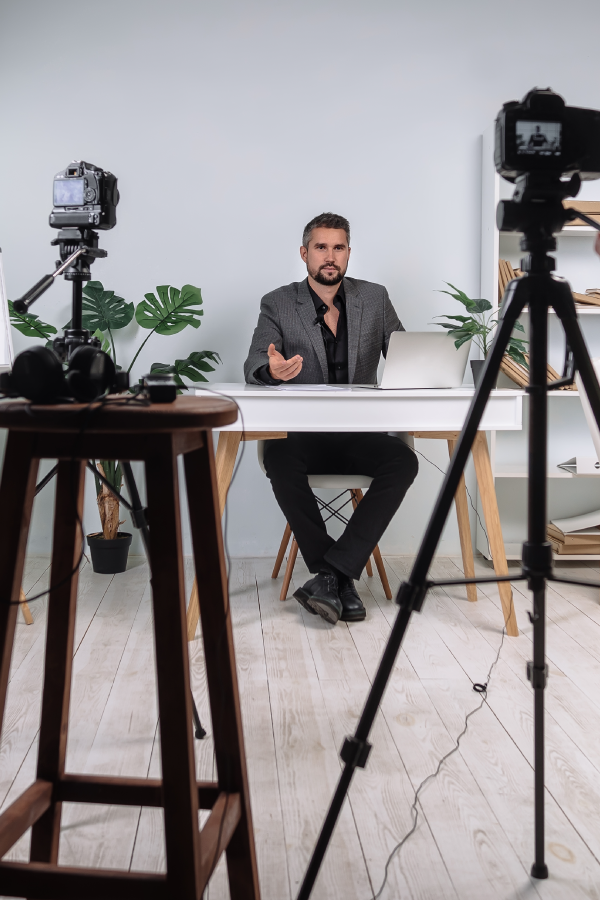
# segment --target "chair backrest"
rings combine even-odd
[[[600,460],[600,430],[593,414],[591,406],[581,380],[580,372],[577,372],[575,378],[587,424],[592,438],[598,459]],[[594,358],[592,361],[597,376],[600,380],[600,358]]]

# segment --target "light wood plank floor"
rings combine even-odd
[[[537,882],[528,877],[533,853],[532,695],[525,674],[532,647],[528,591],[519,584],[514,592],[521,637],[505,639],[485,705],[471,720],[460,747],[420,796],[418,829],[393,861],[382,897],[426,900],[508,898],[600,898],[600,597],[598,591],[561,585],[549,591],[548,646],[550,675],[547,693],[547,882]],[[278,602],[281,580],[270,580],[272,559],[236,559],[231,566],[231,601],[262,893],[265,900],[293,900],[340,772],[338,752],[345,735],[353,731],[397,610],[385,599],[377,578],[363,578],[359,589],[369,612],[366,622],[332,627],[303,611],[295,601]],[[464,589],[438,589],[429,595],[421,615],[414,615],[372,734],[373,749],[366,769],[357,772],[313,896],[330,900],[369,900],[380,889],[386,856],[412,824],[410,809],[416,787],[453,745],[468,712],[480,703],[471,683],[484,681],[502,640],[501,607],[496,589],[485,585],[476,604],[467,603]],[[160,775],[150,598],[145,561],[133,558],[127,573],[113,577],[94,574],[86,564],[81,573],[68,762],[69,771],[139,776]],[[62,863],[157,871],[165,869],[161,811],[65,804],[60,855]],[[5,807],[33,781],[37,748],[46,599],[31,604],[36,623],[30,627],[19,621],[0,758],[0,806]],[[203,723],[210,723],[200,635],[190,645],[193,690]],[[24,588],[30,596],[45,588],[48,576],[47,559],[28,559]],[[210,735],[196,744],[198,778],[213,777],[213,751]],[[385,560],[393,590],[410,570],[410,558],[396,556]],[[206,894],[212,900],[229,897],[225,868],[221,863]],[[459,577],[455,561],[438,557],[432,574]],[[599,568],[567,563],[564,568],[588,578],[600,576]],[[25,835],[6,858],[27,859],[29,835]],[[294,577],[298,585],[308,576],[300,559]]]

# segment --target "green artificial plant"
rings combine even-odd
[[[147,293],[137,306],[116,295],[114,291],[105,290],[100,281],[89,281],[82,291],[82,326],[100,340],[102,349],[110,355],[118,369],[122,368],[118,361],[115,333],[130,324],[134,317],[138,325],[149,332],[137,349],[127,368],[129,374],[143,348],[154,333],[165,335],[177,334],[189,326],[198,329],[203,315],[201,290],[193,285],[184,285],[180,290],[168,285],[157,286],[156,293]],[[194,351],[185,359],[176,359],[173,364],[156,362],[151,365],[151,372],[172,374],[180,392],[187,389],[183,377],[193,382],[207,382],[206,373],[215,371],[212,363],[219,364],[221,360],[217,351]],[[96,476],[96,492],[104,539],[117,538],[119,521],[119,502]],[[43,322],[33,313],[18,314],[9,300],[10,321],[14,328],[25,336],[42,338],[52,347],[51,336],[58,332],[54,326]],[[122,489],[122,467],[114,460],[99,460],[96,464],[97,469],[118,492]]]
[[[473,339],[481,351],[483,358],[487,357],[491,344],[491,334],[498,321],[490,315],[485,315],[493,308],[489,301],[482,299],[471,299],[463,292],[450,283],[446,283],[453,291],[442,290],[438,292],[447,294],[462,304],[470,315],[446,315],[434,317],[449,319],[450,323],[443,322],[436,323],[447,329],[449,335],[455,339],[455,345],[457,349],[469,340]],[[505,352],[507,356],[527,369],[529,368],[525,354],[527,341],[511,336]],[[516,321],[514,330],[524,334],[524,329],[520,322]]]

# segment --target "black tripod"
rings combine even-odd
[[[86,466],[108,489],[116,498],[130,513],[134,527],[140,530],[146,556],[150,570],[150,581],[152,585],[152,576],[151,561],[149,549],[150,534],[146,516],[147,509],[142,504],[134,477],[130,461],[120,461],[126,486],[131,499],[131,503],[124,498],[97,469],[89,460]],[[192,697],[192,711],[196,738],[200,740],[206,736],[206,732],[201,723],[193,695]],[[57,463],[36,486],[35,494],[37,495],[52,479],[57,474],[58,468]]]
[[[420,611],[429,587],[443,585],[526,580],[533,595],[533,610],[529,614],[533,627],[533,661],[527,664],[527,674],[534,692],[535,860],[530,874],[539,879],[548,877],[544,851],[544,692],[547,676],[545,645],[545,606],[546,580],[600,588],[597,583],[554,575],[551,544],[546,540],[547,514],[546,492],[547,392],[572,382],[578,369],[595,417],[600,427],[600,387],[578,323],[574,301],[568,282],[551,274],[556,262],[547,254],[556,248],[555,235],[569,219],[581,218],[600,231],[600,225],[586,216],[563,208],[562,197],[574,195],[557,177],[556,182],[524,189],[519,199],[498,204],[498,225],[501,230],[522,231],[521,249],[529,254],[520,263],[526,276],[510,282],[504,296],[496,335],[421,545],[408,580],[401,585],[396,600],[400,608],[354,735],[345,739],[340,755],[345,765],[296,900],[308,900],[356,768],[365,766],[371,747],[367,740],[413,611]],[[428,573],[505,351],[517,319],[527,304],[530,314],[530,384],[526,390],[530,396],[528,482],[528,539],[523,545],[522,572],[514,576],[438,581],[428,580]],[[547,313],[552,307],[561,321],[566,337],[565,366],[562,379],[547,385]]]

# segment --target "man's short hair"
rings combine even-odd
[[[319,227],[326,228],[344,230],[346,234],[348,244],[350,247],[350,226],[348,221],[345,217],[329,212],[318,215],[308,223],[304,229],[302,242],[304,247],[307,249],[314,229]]]

